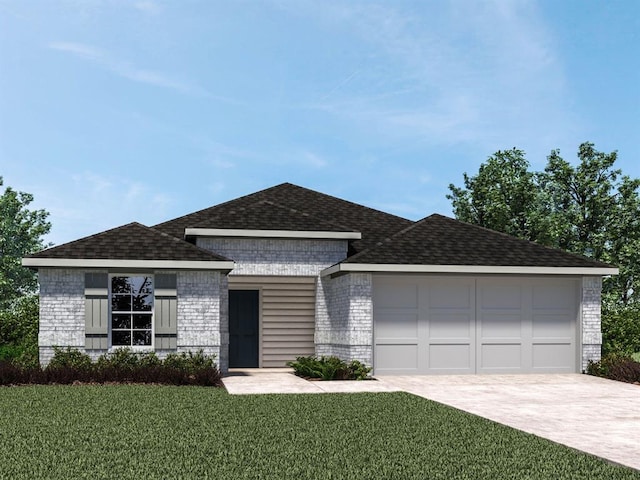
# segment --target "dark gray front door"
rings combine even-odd
[[[229,290],[229,366],[232,368],[255,368],[259,366],[258,359],[259,331],[259,291],[255,290]]]

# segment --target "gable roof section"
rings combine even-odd
[[[186,235],[247,236],[264,236],[273,237],[282,236],[286,237],[293,236],[302,238],[306,235],[310,238],[360,238],[360,234],[346,227],[322,220],[303,212],[267,201],[263,200],[251,204],[222,212],[218,215],[212,216],[184,230]],[[300,235],[291,235],[296,233]]]
[[[563,273],[587,274],[590,270],[595,275],[617,273],[617,269],[607,264],[524,240],[440,215],[434,214],[397,233],[374,247],[350,257],[340,264],[327,270],[325,274],[335,273],[339,271],[389,271],[495,273],[517,273],[521,272],[552,273],[564,269]]]
[[[38,252],[23,259],[23,265],[35,267],[52,267],[75,266],[100,268],[104,267],[143,268],[199,268],[228,270],[233,268],[233,261],[195,246],[187,242],[165,234],[136,222],[129,224]]]
[[[276,186],[156,225],[153,228],[178,238],[184,238],[185,229],[209,222],[217,218],[225,217],[240,208],[249,206],[261,201],[265,201],[306,214],[320,221],[343,227],[354,232],[361,232],[363,238],[352,242],[352,254],[373,246],[399,231],[413,224],[412,221],[338,198],[288,183],[284,183]],[[293,223],[285,230],[294,230],[300,219],[299,214],[289,217]]]

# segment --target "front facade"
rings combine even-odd
[[[436,215],[414,222],[290,184],[284,184],[151,227],[134,223],[45,250],[22,260],[24,265],[38,270],[40,285],[40,360],[44,365],[52,358],[54,346],[79,348],[95,358],[121,347],[155,352],[162,357],[169,353],[201,350],[215,356],[222,372],[235,367],[280,367],[302,355],[335,355],[345,360],[357,359],[373,367],[376,374],[579,372],[600,356],[600,294],[603,275],[616,274],[616,268]]]

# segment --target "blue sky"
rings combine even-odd
[[[58,1],[0,0],[0,174],[8,186],[36,195],[35,207],[48,209],[53,228],[48,240],[58,244],[135,220],[150,225],[287,181],[416,220],[434,212],[451,215],[447,185],[462,183],[462,172],[476,173],[480,163],[497,150],[515,147],[525,150],[534,169],[543,169],[549,150],[557,148],[573,163],[579,143],[589,140],[601,151],[619,150],[619,169],[640,178],[640,1],[624,1],[349,1],[263,0],[248,1],[78,0]]]

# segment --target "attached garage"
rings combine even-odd
[[[580,279],[575,277],[468,276],[416,275],[373,275],[374,369],[376,374],[445,374],[470,373],[567,373],[580,371],[580,353],[577,347],[579,336]]]

